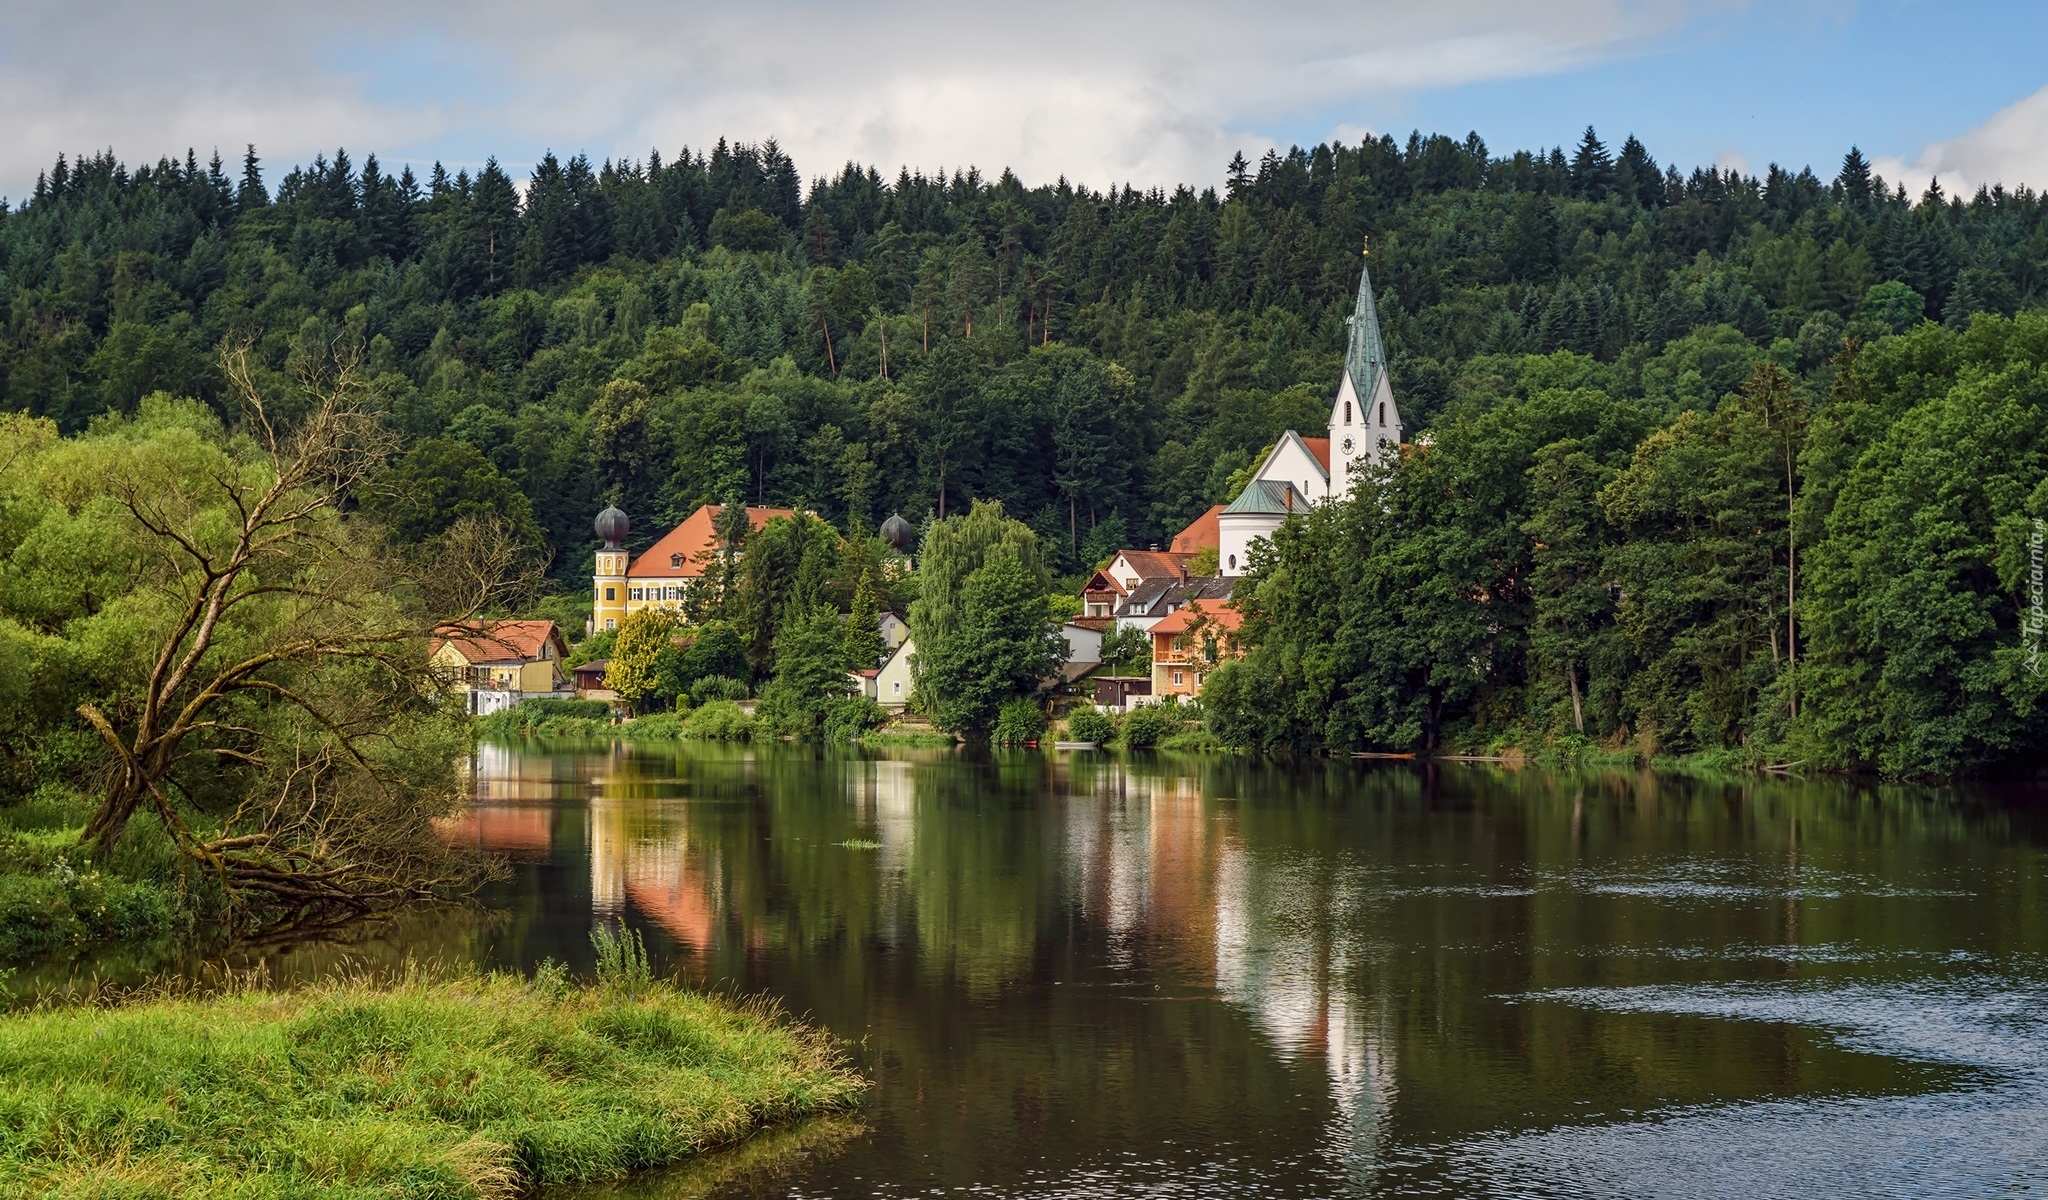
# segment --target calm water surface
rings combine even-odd
[[[485,918],[412,920],[361,953],[459,957],[528,969],[549,956],[589,969],[591,925],[619,919],[644,931],[660,966],[712,987],[770,994],[845,1038],[875,1085],[858,1119],[818,1123],[613,1196],[2020,1196],[2048,1195],[2048,805],[2039,791],[1932,791],[1789,782],[1736,785],[1657,776],[1322,762],[1290,767],[1225,760],[904,752],[879,758],[779,749],[622,747],[578,752],[484,748],[475,763],[477,802],[457,834],[514,860]]]

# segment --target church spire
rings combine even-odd
[[[1386,369],[1386,360],[1369,268],[1369,237],[1365,245],[1364,255],[1354,312],[1349,319],[1350,332],[1346,363],[1346,369],[1351,378],[1356,395],[1363,401],[1370,401],[1377,391],[1380,379]]]

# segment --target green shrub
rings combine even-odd
[[[1047,731],[1047,717],[1039,703],[1031,699],[1020,697],[1004,703],[999,710],[991,740],[996,745],[1023,745],[1041,740]]]
[[[715,699],[703,704],[690,713],[682,722],[680,733],[681,738],[696,740],[745,741],[752,738],[756,725],[756,720],[735,701]]]
[[[824,729],[827,741],[844,743],[860,739],[883,726],[888,721],[888,714],[878,703],[863,696],[849,696],[833,701],[828,708]]]
[[[631,741],[672,741],[684,737],[684,725],[687,719],[685,714],[673,712],[651,714],[626,722],[611,731],[618,736]]]
[[[1100,744],[1110,742],[1116,735],[1116,725],[1109,715],[1096,708],[1085,707],[1074,710],[1068,717],[1068,734],[1070,739]]]
[[[1135,709],[1123,719],[1121,731],[1123,744],[1129,748],[1154,748],[1165,739],[1180,731],[1183,725],[1176,710],[1156,703]]]
[[[1227,749],[1223,742],[1207,729],[1197,726],[1164,737],[1157,744],[1158,749],[1166,751],[1209,753],[1219,752]]]
[[[735,678],[719,675],[710,675],[698,679],[690,686],[689,697],[693,706],[702,706],[713,701],[735,701],[748,698],[749,690],[745,682]]]

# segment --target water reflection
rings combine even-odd
[[[877,1085],[858,1126],[811,1138],[799,1154],[728,1160],[636,1186],[633,1195],[913,1195],[1842,1195],[1829,1173],[1851,1172],[1859,1191],[1923,1194],[1947,1172],[1966,1194],[2041,1184],[2048,932],[2039,795],[1499,771],[1017,754],[976,759],[939,751],[868,757],[782,748],[691,747],[558,751],[483,749],[473,765],[477,802],[448,835],[508,855],[513,874],[488,897],[493,918],[401,927],[373,946],[300,956],[300,965],[428,952],[526,968],[549,956],[587,968],[590,924],[619,918],[646,930],[659,964],[708,986],[771,993],[846,1037]]]
[[[2039,1131],[2048,1040],[2020,1014],[2045,1012],[2041,797],[1817,784],[1727,784],[1654,776],[1124,760],[1102,756],[834,756],[792,749],[615,749],[578,755],[488,749],[476,759],[477,805],[450,834],[511,856],[517,876],[493,898],[509,924],[476,940],[482,958],[528,967],[545,955],[584,963],[593,919],[625,919],[648,931],[660,961],[703,984],[771,993],[847,1037],[878,1084],[858,1131],[792,1161],[640,1184],[634,1194],[897,1196],[989,1191],[1024,1196],[1447,1194],[1718,1196],[1828,1194],[1843,1170],[1876,1190],[1912,1194],[1915,1168],[1969,1159],[1958,1179],[2022,1189],[2048,1154]],[[1906,1154],[1897,1135],[1914,1126],[1934,1133]]]

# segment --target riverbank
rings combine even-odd
[[[207,997],[167,995],[109,1007],[57,1008],[0,1018],[0,1195],[169,1196],[184,1199],[409,1195],[489,1200],[526,1194],[539,1185],[612,1179],[737,1141],[759,1128],[848,1107],[863,1088],[822,1033],[786,1022],[763,1005],[731,1003],[626,974],[592,987],[575,986],[558,967],[534,976],[464,974],[438,980],[417,974],[389,987],[351,979],[287,992],[249,990]]]

